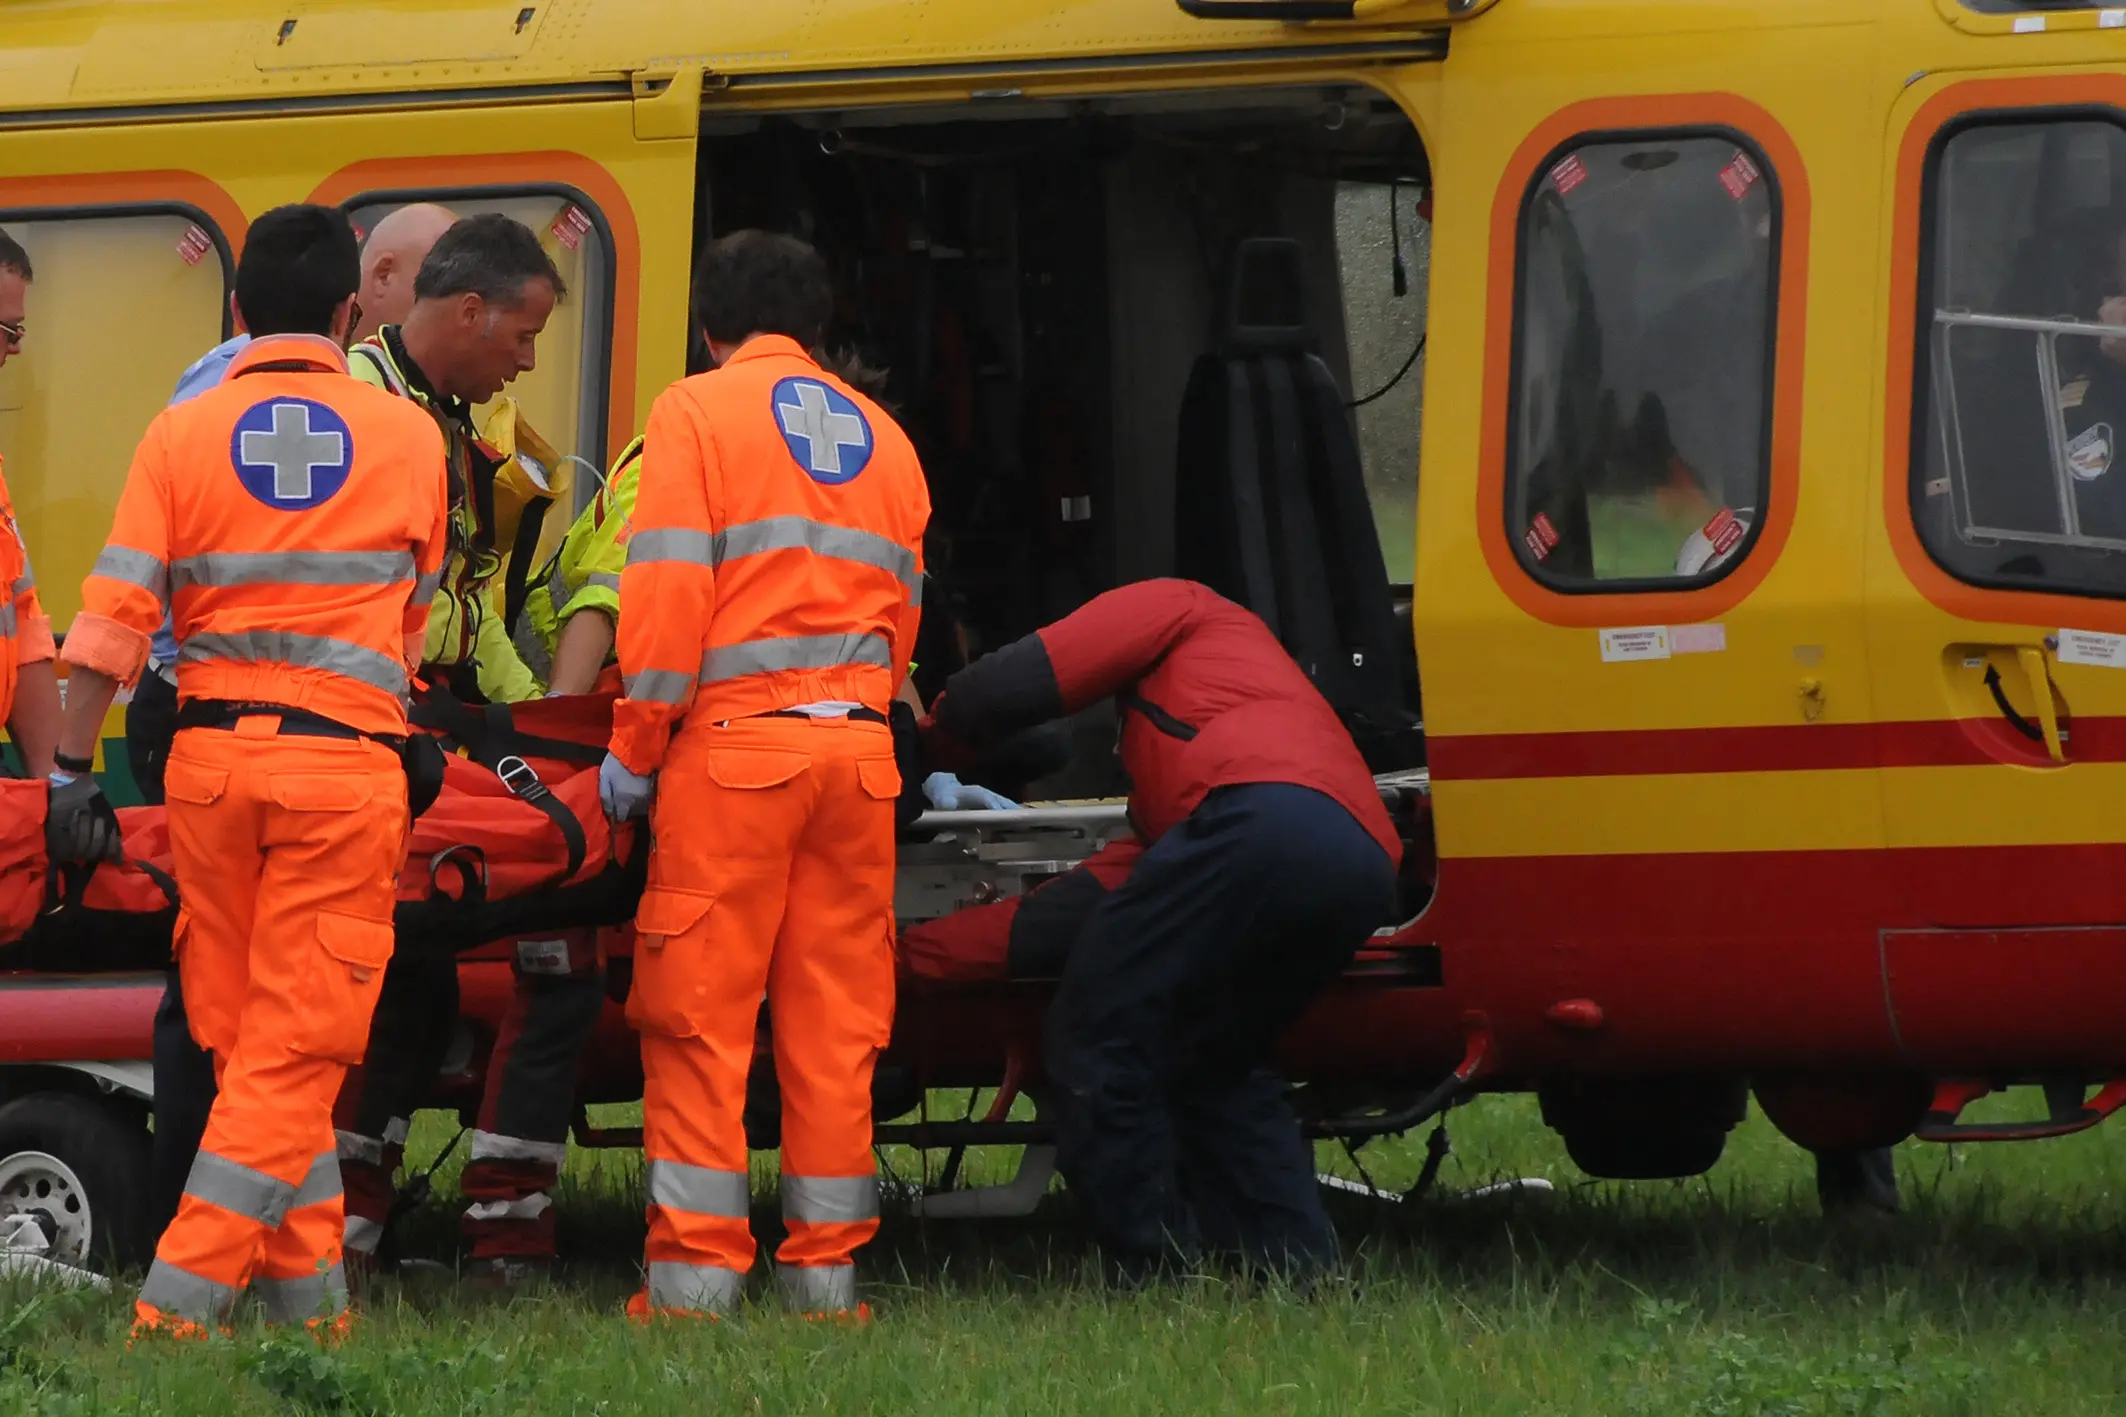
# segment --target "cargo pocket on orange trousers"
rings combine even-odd
[[[214,805],[225,794],[229,776],[228,770],[197,765],[180,759],[170,759],[165,766],[165,795],[167,801],[198,806]]]
[[[856,765],[859,783],[868,796],[876,800],[897,801],[902,789],[902,778],[896,761],[891,757],[859,759]]]
[[[293,1003],[299,1036],[290,1043],[296,1052],[350,1064],[361,1062],[384,972],[393,952],[394,935],[391,922],[328,911],[317,912],[314,945],[310,945],[313,984]]]
[[[628,1022],[641,1033],[673,1037],[695,1036],[701,1032],[698,1006],[705,988],[702,947],[715,894],[672,887],[646,888],[638,907],[634,925],[633,977],[625,1012]]]

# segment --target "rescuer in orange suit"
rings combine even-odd
[[[4,478],[0,476],[0,723],[7,724],[28,773],[40,777],[53,769],[51,756],[60,720],[60,701],[54,664],[55,650],[51,627],[36,593],[34,575]],[[20,348],[27,336],[26,298],[33,271],[28,255],[13,238],[0,231],[0,367]]]
[[[73,673],[47,827],[54,860],[93,861],[117,854],[117,820],[90,773],[89,755],[118,685],[136,681],[167,606],[178,643],[178,729],[164,774],[172,855],[183,901],[174,943],[194,1037],[212,1053],[220,1089],[175,1219],[164,1233],[137,1304],[135,1331],[197,1336],[222,1323],[247,1286],[258,1290],[270,1319],[341,1331],[348,1309],[341,1259],[342,1199],[330,1110],[347,1065],[360,1061],[393,935],[394,886],[408,831],[405,698],[447,545],[444,447],[439,429],[420,409],[348,377],[344,343],[356,316],[357,251],[347,219],[335,208],[290,205],[264,214],[249,228],[236,282],[237,315],[253,337],[216,388],[158,415],[142,441],[65,648]]]
[[[873,1068],[892,1025],[896,768],[887,710],[905,676],[917,632],[928,488],[907,436],[878,406],[811,357],[833,311],[830,281],[818,253],[793,238],[744,230],[713,243],[698,270],[693,308],[718,367],[667,389],[651,411],[618,631],[624,686],[600,788],[616,820],[650,811],[656,846],[639,912],[629,1018],[642,1034],[649,1222],[647,1283],[629,1313],[719,1314],[739,1301],[754,1257],[742,1104],[760,1000],[769,997],[783,1110],[781,1192],[788,1234],[777,1255],[783,1300],[800,1313],[860,1318],[852,1255],[878,1227],[870,1110]]]

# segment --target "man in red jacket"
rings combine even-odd
[[[1158,580],[1122,587],[954,674],[934,708],[926,746],[947,768],[1014,731],[1114,696],[1124,712],[1118,751],[1134,785],[1129,816],[1146,849],[1132,872],[1094,908],[1066,961],[1045,1037],[1061,1168],[1122,1275],[1135,1280],[1213,1250],[1301,1278],[1333,1264],[1337,1246],[1319,1199],[1312,1158],[1269,1060],[1274,1041],[1392,913],[1401,845],[1362,758],[1334,712],[1257,616],[1190,581]]]

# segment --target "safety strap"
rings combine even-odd
[[[503,624],[505,630],[513,635],[528,596],[531,572],[544,520],[552,504],[552,498],[534,498],[521,512],[504,577]]]
[[[494,769],[504,784],[517,799],[537,808],[551,820],[564,839],[567,850],[567,865],[556,879],[556,884],[572,880],[587,856],[587,837],[582,824],[570,809],[552,794],[534,770],[521,757],[511,756],[503,759]]]
[[[474,761],[499,772],[499,764],[510,758],[539,757],[589,766],[603,763],[605,747],[519,732],[509,705],[471,706],[439,682],[428,686],[413,705],[408,717],[412,725],[441,735],[449,746],[463,749]]]
[[[86,891],[96,871],[103,863],[55,863],[47,874],[45,904],[40,914],[50,915],[65,909],[84,909]],[[179,887],[172,876],[145,860],[124,860],[121,864],[130,865],[150,880],[163,895],[170,909],[175,910],[180,906]]]

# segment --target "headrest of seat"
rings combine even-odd
[[[1306,315],[1301,244],[1292,238],[1245,238],[1236,246],[1222,342],[1235,350],[1284,352],[1306,350],[1312,343]]]

